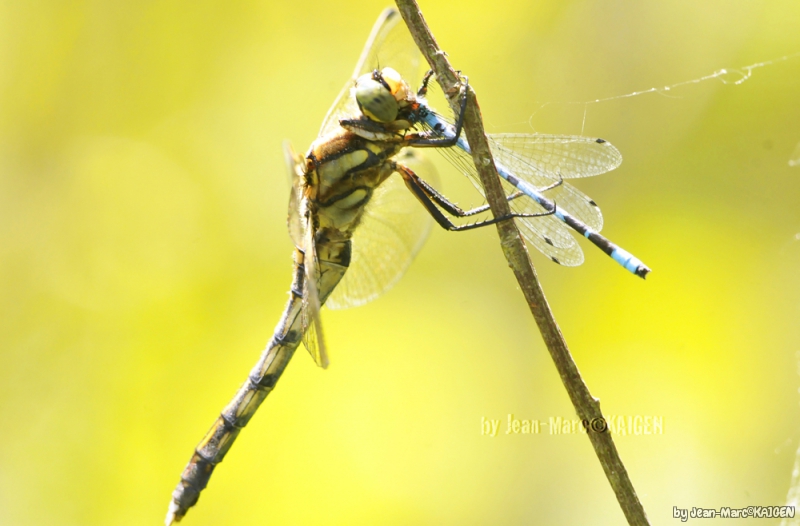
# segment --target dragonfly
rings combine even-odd
[[[352,75],[326,115],[319,134],[305,155],[298,155],[287,142],[283,147],[291,184],[287,225],[295,247],[289,299],[272,337],[247,378],[194,451],[171,498],[165,525],[180,521],[191,508],[240,433],[275,386],[301,341],[321,368],[330,363],[320,321],[320,307],[344,308],[362,305],[385,293],[400,279],[427,238],[434,221],[449,231],[470,230],[513,218],[519,221],[524,239],[556,263],[567,266],[581,265],[584,256],[570,230],[577,231],[632,273],[644,278],[650,270],[639,260],[601,235],[602,216],[595,202],[564,180],[592,176],[617,168],[621,161],[620,151],[602,139],[575,136],[506,134],[489,135],[490,144],[511,209],[511,215],[458,225],[449,218],[468,218],[489,210],[488,204],[465,211],[437,190],[438,177],[432,164],[419,152],[426,147],[440,151],[482,191],[467,141],[461,135],[466,97],[466,77],[459,95],[460,110],[451,120],[436,112],[427,101],[432,73],[424,73],[423,59],[395,8],[388,8],[379,16]]]

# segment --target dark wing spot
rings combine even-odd
[[[604,140],[605,139],[599,138],[594,141],[600,144],[607,142]]]
[[[587,201],[593,206],[598,206],[596,202],[594,200],[590,199]]]
[[[561,264],[558,259],[554,258],[556,257],[551,257],[551,260],[560,265]]]
[[[553,246],[555,246],[554,245],[551,239],[545,236],[542,236],[545,242],[550,245]]]

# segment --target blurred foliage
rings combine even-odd
[[[288,189],[280,144],[286,137],[304,151],[355,62],[382,2],[28,1],[0,1],[0,347],[0,522],[5,525],[135,525],[160,523],[177,479],[194,446],[255,362],[283,308],[291,272],[291,244],[284,228]],[[714,80],[588,105],[584,102],[665,86],[800,51],[797,2],[583,1],[558,2],[499,0],[488,10],[482,2],[421,2],[440,44],[477,89],[489,131],[534,131],[602,136],[620,148],[626,160],[616,172],[577,183],[604,209],[607,235],[647,263],[654,273],[642,283],[585,242],[586,263],[578,269],[561,268],[533,254],[546,292],[582,372],[607,414],[663,416],[664,435],[617,437],[622,457],[654,525],[671,521],[672,507],[774,505],[785,499],[799,428],[796,361],[800,307],[800,172],[787,164],[800,138],[800,56],[759,69],[739,86]],[[322,372],[302,350],[219,470],[185,524],[621,524],[623,519],[585,436],[480,436],[480,419],[572,417],[569,402],[500,252],[494,230],[455,234],[436,230],[403,281],[385,297],[358,310],[324,313],[333,366]],[[439,163],[446,190],[465,204],[477,204],[458,174]]]

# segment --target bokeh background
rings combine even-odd
[[[6,525],[160,525],[174,486],[195,445],[254,364],[282,310],[290,280],[292,247],[285,228],[288,189],[280,142],[288,138],[303,152],[351,70],[384,1],[32,1],[0,1],[0,523]],[[576,184],[601,204],[609,237],[637,255],[654,270],[646,282],[633,277],[585,242],[586,264],[568,270],[532,254],[546,293],[582,373],[607,414],[663,417],[663,435],[616,437],[617,446],[653,524],[674,524],[673,508],[782,504],[786,498],[800,432],[797,362],[800,349],[800,168],[788,165],[800,138],[800,55],[757,69],[738,86],[739,74],[674,87],[667,92],[621,97],[800,52],[800,4],[793,2],[598,1],[496,2],[422,2],[423,11],[441,45],[477,90],[489,131],[543,132],[602,136],[622,150],[625,161],[617,171]],[[323,372],[302,349],[216,474],[184,524],[476,525],[491,524],[621,524],[624,520],[587,439],[581,435],[481,436],[481,419],[525,418],[574,417],[570,403],[499,249],[494,229],[464,233],[434,232],[403,280],[384,297],[360,309],[323,313],[333,365]],[[465,205],[480,203],[455,171],[436,159],[446,192]]]

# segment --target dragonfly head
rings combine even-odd
[[[371,120],[383,123],[390,123],[395,121],[399,111],[409,104],[409,96],[411,92],[408,85],[402,78],[398,72],[388,67],[361,76],[357,80],[355,86],[355,97],[361,112]]]

